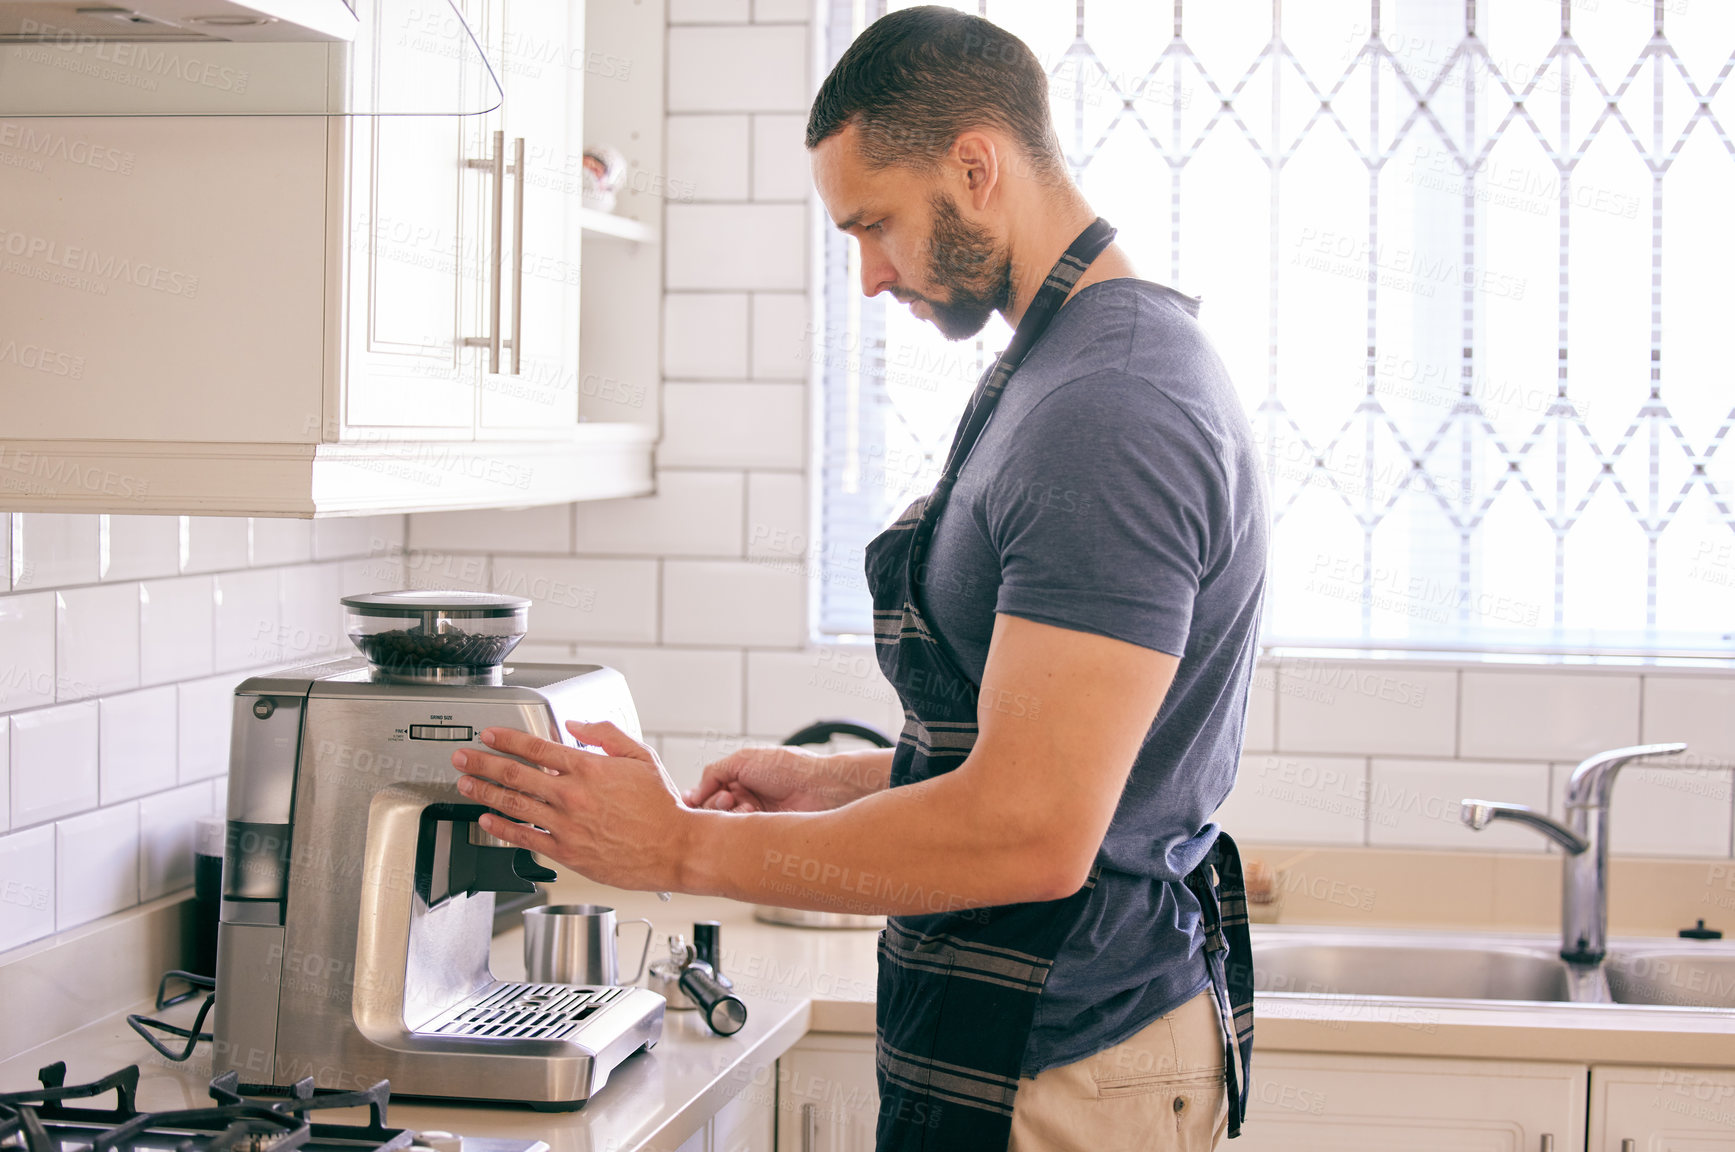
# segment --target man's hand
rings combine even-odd
[[[548,857],[595,881],[632,890],[674,889],[693,814],[686,809],[653,750],[627,736],[612,723],[567,723],[568,730],[580,743],[601,749],[601,753],[568,747],[512,729],[490,727],[480,735],[485,745],[531,764],[476,750],[455,751],[451,762],[462,774],[457,787],[466,797],[505,815],[484,815],[481,827],[493,836]]]
[[[822,754],[791,746],[744,748],[706,767],[700,784],[684,796],[689,806],[736,812],[812,812],[832,810],[888,785],[892,750]]]

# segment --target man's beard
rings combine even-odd
[[[934,322],[947,340],[964,340],[979,333],[995,311],[1007,309],[1012,299],[1011,260],[995,243],[990,234],[964,220],[951,200],[939,192],[932,197],[933,216],[928,273],[929,282],[950,293],[946,301],[922,296],[932,310]]]

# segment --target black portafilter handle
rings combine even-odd
[[[746,1022],[747,1012],[745,1005],[718,982],[714,969],[702,959],[694,958],[683,967],[678,985],[698,1007],[711,1030],[719,1035],[728,1036],[740,1031]]]

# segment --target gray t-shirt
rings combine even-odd
[[[1195,319],[1199,302],[1147,281],[1116,278],[1086,287],[1068,301],[1011,381],[964,468],[934,534],[922,599],[935,629],[980,682],[996,612],[1118,639],[1180,657],[1178,672],[1134,765],[1097,859],[1101,872],[1081,922],[1062,947],[1038,1004],[1023,1073],[1081,1060],[1126,1038],[1207,988],[1200,907],[1181,881],[1200,861],[1215,836],[1209,820],[1233,785],[1241,744],[1264,585],[1268,516],[1261,473],[1241,400]]]

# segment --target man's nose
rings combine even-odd
[[[897,282],[895,270],[890,262],[886,260],[874,245],[862,244],[860,249],[862,289],[866,297],[872,297],[894,286]]]

